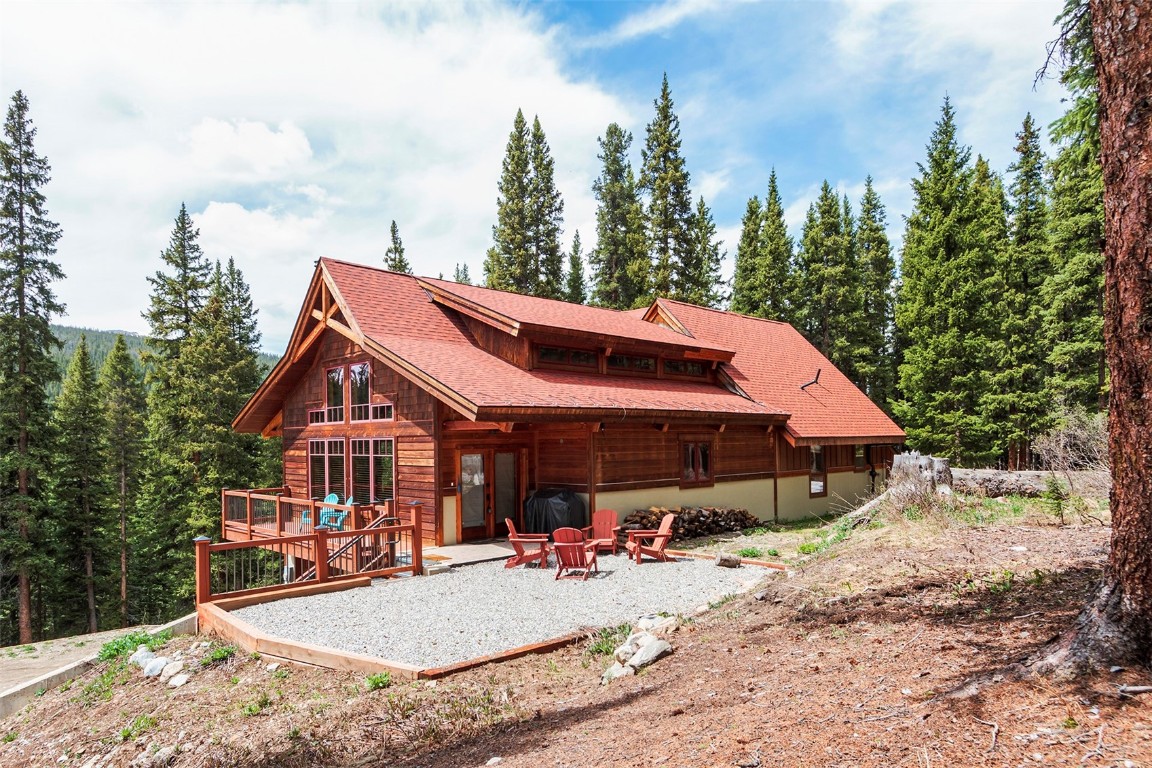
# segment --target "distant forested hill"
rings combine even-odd
[[[138,359],[146,344],[146,336],[126,331],[112,331],[57,325],[52,325],[52,331],[62,343],[62,347],[54,351],[54,357],[60,370],[62,379],[81,336],[86,336],[88,347],[95,367],[98,372],[115,342],[117,335],[123,335],[130,353]],[[260,353],[259,360],[265,373],[276,363],[279,356],[267,353]],[[59,390],[59,383],[49,386],[49,398],[54,399]]]

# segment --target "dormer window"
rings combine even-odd
[[[537,350],[537,364],[543,367],[550,367],[596,369],[598,362],[598,355],[595,351],[549,346],[539,346]]]
[[[702,363],[694,361],[663,359],[663,370],[665,374],[670,375],[683,376],[702,377],[706,375],[706,369]]]
[[[652,357],[614,354],[607,357],[607,368],[614,372],[627,372],[645,374],[651,374],[656,372],[656,358]]]

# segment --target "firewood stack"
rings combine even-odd
[[[762,525],[761,521],[744,509],[708,507],[677,507],[671,508],[651,507],[646,509],[637,510],[627,516],[622,523],[623,530],[636,529],[656,530],[665,514],[672,513],[676,515],[673,525],[673,541],[700,537],[741,530]]]

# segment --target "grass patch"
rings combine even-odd
[[[3,743],[9,743],[16,740],[18,737],[18,733],[14,731],[10,731],[4,735],[2,739]]]
[[[211,649],[200,662],[202,667],[209,667],[223,663],[234,657],[238,650],[236,646],[232,645],[226,645],[217,647]]]
[[[763,551],[756,547],[746,547],[737,551],[738,555],[743,558],[759,558],[763,556]]]
[[[243,705],[241,708],[241,714],[245,717],[255,716],[271,705],[271,698],[267,691],[262,691],[260,695],[253,701]]]
[[[141,645],[145,645],[150,650],[154,652],[168,642],[172,636],[170,631],[166,630],[153,635],[145,631],[136,631],[110,641],[102,646],[98,656],[99,661],[109,661],[130,655]]]
[[[600,656],[611,655],[628,637],[631,633],[631,624],[622,624],[615,627],[604,627],[591,635],[589,643],[584,652],[587,656]]]
[[[374,673],[367,676],[365,683],[368,691],[372,691],[386,688],[392,685],[392,681],[390,672],[385,671]]]
[[[130,666],[126,658],[121,657],[108,662],[106,666],[95,679],[84,686],[76,699],[87,706],[111,699],[114,688],[128,681],[131,677]]]
[[[128,741],[137,737],[156,726],[157,721],[152,715],[139,715],[133,719],[131,723],[120,732],[120,740],[123,742]]]
[[[734,593],[729,593],[719,598],[718,600],[709,602],[708,609],[717,609],[736,599],[737,595]]]

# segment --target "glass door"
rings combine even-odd
[[[521,495],[519,471],[520,450],[478,449],[465,449],[459,455],[459,498],[458,505],[462,541],[490,538],[507,535],[505,519],[518,520]]]

